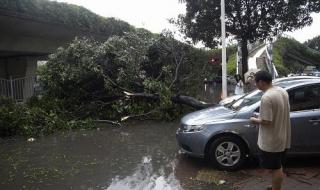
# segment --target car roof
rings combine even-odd
[[[320,77],[314,76],[293,76],[291,77],[287,77],[274,79],[274,82],[278,82],[289,81],[297,80],[312,79],[320,79]]]
[[[310,84],[317,84],[319,83],[320,85],[320,79],[318,76],[317,78],[311,79],[302,79],[290,80],[284,81],[274,82],[274,85],[281,86],[279,87],[285,88],[289,88],[297,86],[305,85]]]

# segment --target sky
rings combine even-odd
[[[72,4],[80,5],[104,17],[115,17],[125,21],[136,27],[145,28],[155,33],[159,33],[165,29],[169,29],[173,31],[177,31],[177,28],[169,23],[168,20],[170,18],[176,18],[180,14],[185,13],[185,5],[178,2],[178,0],[55,0],[55,1],[71,3]],[[320,35],[320,14],[313,14],[312,16],[314,21],[312,25],[296,31],[292,32],[286,34],[293,37],[299,41],[303,42],[316,36]]]

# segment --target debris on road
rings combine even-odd
[[[29,138],[28,140],[27,138],[27,142],[33,142],[37,139],[33,138]]]
[[[219,180],[219,183],[217,184],[222,185],[226,183],[226,181],[224,180]]]

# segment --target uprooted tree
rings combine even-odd
[[[100,43],[87,39],[75,39],[68,47],[59,49],[54,54],[50,56],[48,63],[39,71],[42,84],[45,90],[45,96],[51,97],[59,100],[70,113],[74,114],[73,116],[80,119],[86,118],[107,119],[119,120],[144,115],[151,115],[161,118],[174,119],[181,108],[181,104],[190,106],[196,109],[207,107],[209,104],[197,100],[198,92],[201,87],[202,82],[207,72],[212,76],[213,71],[209,72],[211,68],[207,61],[209,58],[209,53],[203,50],[196,49],[186,44],[176,41],[170,32],[166,32],[160,35],[155,35],[143,30],[139,30],[136,32],[131,32],[121,37],[116,36],[109,38],[105,43]]]
[[[320,11],[320,0],[226,0],[226,28],[227,36],[233,37],[240,42],[242,54],[242,69],[243,75],[248,69],[247,65],[248,51],[247,46],[248,42],[253,42],[259,40],[263,40],[271,36],[277,35],[283,32],[290,31],[311,24],[312,20],[311,13]],[[219,44],[221,35],[221,13],[220,0],[180,0],[180,2],[186,3],[186,14],[178,16],[178,19],[173,22],[180,26],[181,31],[195,42],[201,41],[204,42],[207,47],[215,47]]]

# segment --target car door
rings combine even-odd
[[[292,132],[291,147],[291,151],[295,153],[309,153],[320,152],[320,84],[310,85],[296,88],[288,91],[290,102],[291,112],[290,112]]]

